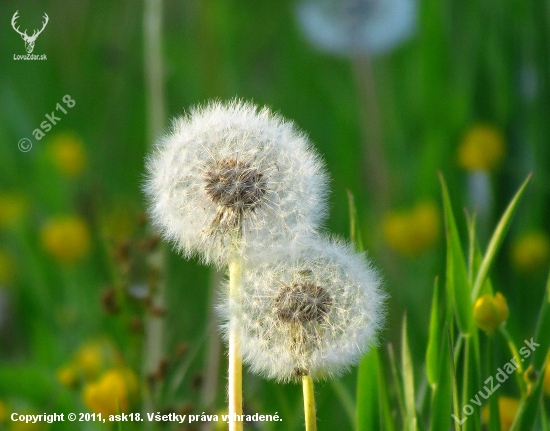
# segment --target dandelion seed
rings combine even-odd
[[[159,143],[147,163],[148,173],[146,192],[151,203],[150,211],[154,222],[159,226],[167,239],[174,241],[177,247],[187,255],[199,254],[205,263],[227,264],[235,250],[241,255],[247,250],[261,250],[278,241],[291,243],[301,236],[317,231],[326,214],[327,177],[320,159],[313,151],[306,137],[295,129],[293,124],[270,112],[267,108],[260,109],[250,104],[234,101],[227,104],[216,102],[194,109],[189,116],[175,120],[172,129]]]
[[[350,247],[339,242],[324,239],[308,238],[299,249],[269,256],[265,256],[265,260],[252,262],[245,268],[241,302],[229,301],[229,305],[223,305],[221,309],[226,329],[233,325],[239,335],[243,359],[256,372],[281,381],[295,380],[305,374],[317,378],[340,373],[358,361],[362,355],[372,346],[383,320],[383,301],[385,296],[380,289],[380,278],[364,256],[352,252]]]

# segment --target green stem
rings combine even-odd
[[[149,145],[153,145],[153,143],[161,132],[166,118],[165,111],[164,82],[162,70],[162,18],[163,0],[144,0],[144,7],[143,24],[145,92],[147,113],[146,120],[146,129],[148,136]],[[164,355],[165,327],[164,319],[161,314],[148,313],[145,320],[145,331],[143,369],[143,374],[146,381],[150,376],[155,374]],[[165,310],[165,284],[164,275],[166,271],[166,249],[161,246],[148,256],[148,265],[161,275],[157,284],[151,291],[151,307],[158,310]],[[162,387],[158,384],[144,391],[143,413],[157,409]],[[153,228],[149,228],[149,232],[153,232]]]
[[[229,345],[229,381],[228,385],[229,415],[229,431],[243,431],[243,422],[237,417],[243,414],[242,387],[242,360],[239,352],[240,348],[238,336],[234,322],[230,322]],[[234,259],[229,264],[229,291],[230,301],[234,301],[238,302],[241,300],[240,295],[242,272],[242,262],[238,259]]]
[[[521,356],[520,356],[517,348],[512,338],[504,326],[501,326],[500,329],[501,334],[503,335],[506,341],[511,353],[515,359],[515,363],[517,366],[515,374],[517,383],[520,390],[522,400],[526,395],[526,387],[525,383],[523,379],[523,374],[524,370],[522,366]]]
[[[489,399],[489,413],[490,411],[489,427],[490,431],[500,431],[500,418],[498,402],[498,394],[492,393]],[[487,355],[488,371],[487,375],[492,375],[494,368],[494,334],[490,334],[488,337],[487,348]]]
[[[302,376],[303,391],[304,403],[305,423],[305,427],[306,431],[317,431],[315,401],[313,383],[312,377],[308,374]]]
[[[468,403],[469,399],[469,381],[470,377],[469,373],[470,355],[470,335],[465,336],[464,347],[464,361],[463,365],[464,365],[463,377],[462,398],[462,405],[464,406]],[[467,424],[464,424],[463,429],[468,429]]]

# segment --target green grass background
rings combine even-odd
[[[32,205],[17,229],[0,232],[0,246],[10,252],[16,263],[16,280],[10,288],[10,325],[0,327],[0,399],[10,405],[26,406],[39,412],[86,412],[79,393],[61,386],[54,375],[84,340],[109,336],[138,373],[140,368],[140,336],[129,333],[125,320],[106,314],[101,308],[101,291],[110,281],[109,259],[99,235],[101,214],[121,205],[138,213],[146,206],[141,191],[147,150],[142,23],[143,3],[135,0],[105,1],[5,1],[0,2],[0,190],[23,193]],[[506,136],[508,152],[501,168],[492,175],[495,204],[491,227],[527,173],[535,173],[491,274],[493,285],[507,296],[510,309],[509,330],[521,340],[532,335],[547,273],[524,276],[512,270],[508,256],[511,240],[525,230],[539,228],[549,231],[550,189],[550,3],[545,2],[420,0],[419,21],[415,35],[392,51],[372,58],[382,122],[383,140],[390,176],[390,201],[393,208],[408,206],[423,198],[440,203],[439,170],[447,179],[460,227],[464,226],[461,208],[467,205],[466,175],[456,164],[456,149],[466,130],[480,120],[495,124]],[[381,238],[381,220],[374,212],[364,169],[360,106],[352,72],[352,59],[320,52],[303,37],[294,14],[296,3],[288,1],[218,0],[190,1],[164,1],[163,50],[168,116],[180,115],[190,106],[214,98],[225,100],[237,97],[268,106],[293,121],[308,134],[326,162],[331,179],[329,232],[349,238],[349,219],[346,188],[354,192],[364,239],[371,258],[380,266],[390,298],[388,305],[389,317],[380,342],[399,346],[400,323],[404,310],[408,312],[411,349],[421,378],[434,276],[444,274],[444,231],[435,247],[411,259],[389,251]],[[176,409],[189,402],[201,413],[199,390],[193,383],[204,368],[209,269],[170,253],[168,266],[167,353],[184,341],[196,355],[176,395],[157,409]],[[84,216],[93,228],[92,250],[86,259],[71,269],[62,268],[40,248],[39,228],[49,217],[69,213]],[[262,429],[301,429],[301,387],[293,385],[282,386],[245,374],[245,404],[252,411],[281,414],[283,425],[264,423]],[[51,169],[46,152],[49,138],[68,129],[83,137],[88,159],[87,173],[78,181],[68,181]],[[343,407],[330,382],[317,385],[319,429],[352,429]],[[34,54],[47,54],[47,61],[14,61],[13,54],[24,54],[23,42],[10,26],[11,16],[19,9],[21,27],[38,26],[45,11],[51,20],[36,42]],[[77,102],[54,128],[26,154],[19,151],[16,142],[32,133],[67,93]],[[522,79],[529,70],[537,75],[534,97],[522,97]],[[219,374],[218,408],[224,408],[225,356]],[[356,373],[354,369],[340,380],[354,399]],[[51,429],[75,429],[68,423],[51,425]],[[391,272],[383,266],[384,256],[391,261]],[[510,356],[500,345],[503,363]],[[92,423],[80,429],[95,429]],[[488,238],[481,238],[482,250]]]

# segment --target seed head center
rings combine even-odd
[[[232,158],[230,159],[224,159],[216,162],[206,171],[206,184],[205,188],[207,194],[213,202],[233,211],[240,214],[246,211],[254,211],[261,203],[263,198],[266,193],[267,187],[264,175],[256,168],[252,166],[246,161],[239,161]]]
[[[299,323],[303,325],[309,322],[315,322],[322,323],[330,311],[332,303],[332,299],[328,291],[324,288],[311,282],[307,281],[302,283],[295,283],[289,286],[285,286],[277,296],[274,301],[275,312],[277,316],[281,321],[289,323]]]

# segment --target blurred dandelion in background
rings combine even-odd
[[[371,54],[383,53],[390,50],[413,35],[417,24],[417,5],[415,0],[318,0],[302,2],[297,6],[297,15],[302,28],[309,41],[321,50],[342,54],[351,54],[367,52]]]
[[[50,159],[53,164],[58,171],[65,176],[74,178],[79,176],[85,171],[87,163],[86,153],[82,139],[73,132],[64,132],[53,136],[48,146],[48,151]]]
[[[439,210],[436,204],[430,201],[418,202],[413,208],[397,211],[390,211],[386,213],[383,219],[383,230],[385,238],[390,248],[399,253],[408,256],[415,256],[429,249],[435,245],[440,235],[441,222],[441,218]]]
[[[42,226],[40,234],[42,245],[45,251],[61,264],[73,264],[79,261],[86,256],[90,249],[91,245],[91,234],[88,225],[84,219],[74,216],[66,216],[58,218],[51,219]]]

